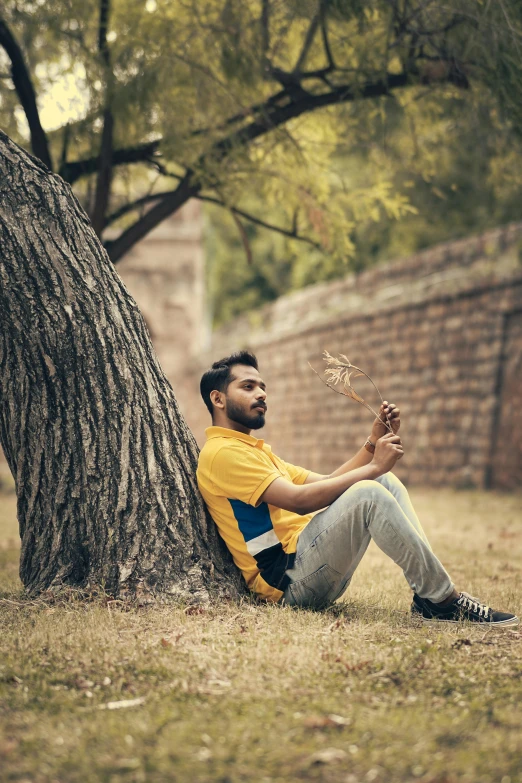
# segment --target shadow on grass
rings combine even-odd
[[[20,609],[64,605],[77,607],[98,604],[102,604],[113,611],[130,612],[138,610],[143,611],[160,607],[170,606],[183,609],[186,614],[220,614],[224,609],[251,612],[256,612],[268,608],[272,610],[289,610],[285,605],[268,605],[251,595],[227,599],[211,600],[204,606],[185,600],[168,596],[157,596],[156,600],[144,603],[134,599],[118,599],[106,593],[103,588],[86,590],[65,586],[57,590],[49,591],[37,597],[26,595],[18,576],[19,562],[19,549],[0,549],[0,603],[17,605]],[[409,613],[370,601],[365,602],[357,601],[340,601],[328,607],[320,609],[291,607],[292,612],[319,614],[334,622],[338,620],[348,623],[359,623],[364,625],[385,624],[398,627],[418,625]]]
[[[377,623],[384,623],[388,625],[414,627],[421,626],[420,622],[409,613],[398,609],[392,609],[382,604],[366,603],[355,601],[346,602],[342,601],[321,609],[292,607],[292,610],[300,612],[310,612],[332,618],[332,620],[342,620],[349,623],[354,622],[370,625]]]

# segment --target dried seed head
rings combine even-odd
[[[362,376],[366,377],[376,390],[383,403],[383,399],[378,388],[369,375],[359,368],[352,364],[345,354],[340,354],[337,358],[333,356],[325,349],[323,352],[323,359],[327,365],[324,371],[326,380],[322,378],[309,362],[310,367],[327,386],[334,391],[350,398],[361,404],[372,413],[377,418],[381,418],[374,410],[355,390],[351,383],[352,379]],[[386,421],[382,421],[391,433],[392,431],[391,425]],[[342,390],[334,388],[338,385],[342,385]]]

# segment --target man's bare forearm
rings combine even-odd
[[[330,474],[328,478],[336,477],[344,474],[358,468],[369,464],[374,456],[367,450],[363,446],[352,458],[343,464]]]
[[[370,480],[378,478],[383,472],[375,462],[369,462],[359,466],[352,470],[345,471],[338,475],[332,474],[332,476],[309,484],[304,484],[299,487],[299,493],[296,499],[296,504],[293,510],[300,514],[307,514],[318,510],[330,505],[345,491],[356,483],[363,480]],[[370,454],[366,452],[371,459]]]

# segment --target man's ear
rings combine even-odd
[[[223,410],[225,406],[224,403],[224,395],[217,390],[213,390],[210,394],[210,399],[212,403],[215,407]]]

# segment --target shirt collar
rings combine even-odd
[[[216,426],[212,426],[205,429],[207,440],[219,437],[226,437],[240,440],[254,447],[263,448],[264,443],[264,439],[258,439],[248,434],[227,428]]]

